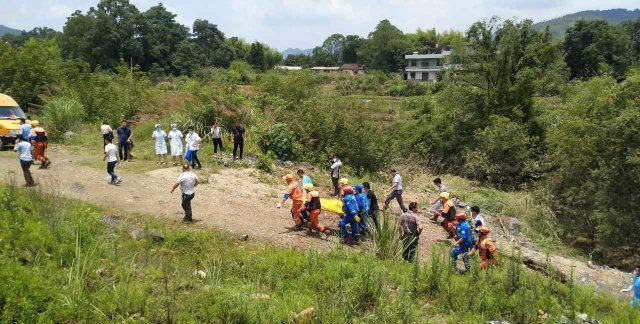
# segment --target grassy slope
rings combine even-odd
[[[548,20],[534,24],[534,27],[539,30],[544,31],[548,26],[554,38],[558,38],[562,39],[567,29],[575,24],[579,20],[605,20],[611,24],[618,24],[627,20],[634,20],[640,18],[640,10],[612,9],[608,10],[591,10],[583,11]]]
[[[152,218],[136,218],[135,224],[103,222],[100,211],[91,206],[10,187],[0,187],[0,204],[7,207],[0,212],[0,318],[2,322],[163,322],[169,319],[176,322],[272,323],[288,321],[293,314],[311,306],[316,309],[315,321],[324,323],[355,322],[478,322],[497,319],[525,322],[536,321],[538,308],[545,310],[553,321],[563,314],[570,316],[573,310],[586,312],[608,323],[632,323],[640,320],[640,314],[609,298],[594,295],[583,287],[571,288],[540,276],[522,271],[519,264],[506,261],[501,269],[490,272],[475,271],[467,276],[452,275],[447,269],[445,260],[438,254],[422,268],[399,261],[379,260],[367,252],[354,253],[338,248],[331,252],[287,250],[254,242],[243,242],[231,235],[214,231],[194,232],[185,227],[172,228]],[[160,228],[166,236],[163,242],[144,239],[137,241],[130,237],[131,228]],[[196,268],[208,274],[203,279],[192,274]],[[266,300],[255,294],[268,294]]]

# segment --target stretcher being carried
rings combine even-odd
[[[342,208],[343,204],[341,200],[331,199],[324,199],[320,198],[321,206],[321,210],[328,212],[336,213],[338,214],[342,214],[344,213]]]

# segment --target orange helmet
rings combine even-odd
[[[342,189],[345,194],[353,194],[353,192],[354,192],[352,187],[347,185],[345,185]]]
[[[286,182],[290,182],[294,180],[294,176],[292,174],[288,174],[284,176],[283,175],[283,180],[288,181]]]
[[[455,216],[456,219],[466,220],[466,213],[463,211],[459,211],[461,212],[458,212]]]
[[[491,231],[490,230],[487,226],[482,226],[478,228],[478,230],[480,233],[487,234]]]

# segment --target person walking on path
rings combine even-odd
[[[334,192],[333,197],[338,196],[340,193],[341,188],[339,183],[340,175],[340,169],[342,165],[342,163],[338,154],[334,154],[333,159],[329,161],[331,164],[330,168],[331,168],[330,174],[332,179],[332,184],[334,188]]]
[[[106,146],[107,144],[107,139],[111,140],[111,142],[114,138],[113,131],[111,127],[108,123],[107,121],[103,121],[103,123],[100,127],[100,131],[103,137],[103,149],[105,144]]]
[[[166,139],[167,135],[165,131],[162,129],[160,124],[155,124],[155,130],[152,135],[152,138],[155,139],[155,150],[157,158],[157,164],[167,164],[167,150]]]
[[[122,121],[120,126],[116,130],[118,137],[118,149],[119,157],[121,161],[128,161],[129,157],[129,153],[131,146],[131,141],[133,133],[129,127],[127,121]]]
[[[19,160],[23,173],[26,182],[25,186],[30,187],[34,186],[35,184],[30,171],[30,168],[33,163],[32,150],[32,146],[28,139],[25,140],[21,134],[17,134],[17,142],[13,150],[19,153]]]
[[[399,226],[403,243],[403,259],[412,263],[415,260],[416,252],[418,245],[419,237],[424,229],[420,223],[418,212],[418,204],[412,201],[409,205],[409,210],[403,213],[399,219]]]
[[[33,154],[34,158],[40,161],[41,165],[39,169],[46,169],[52,162],[45,156],[45,152],[48,145],[48,137],[45,129],[41,126],[39,122],[35,121],[31,123],[33,127],[32,132],[30,139],[33,146]]]
[[[222,135],[222,131],[217,122],[214,122],[214,123],[211,128],[211,135],[214,147],[214,154],[217,158],[218,147],[219,149],[222,154],[223,148]]]
[[[384,210],[386,210],[391,200],[396,199],[400,207],[405,214],[408,211],[403,202],[402,196],[403,190],[402,183],[402,179],[399,173],[395,169],[391,169],[389,173],[392,177],[392,186],[385,191],[389,192],[389,193],[384,203]]]
[[[168,135],[170,142],[171,154],[173,165],[177,165],[182,164],[183,145],[182,141],[183,135],[177,128],[177,124],[171,124],[171,130]]]
[[[110,184],[116,185],[120,183],[121,179],[115,174],[114,170],[116,166],[120,161],[120,159],[117,151],[117,147],[112,143],[112,139],[108,138],[104,140],[108,143],[104,146],[104,154],[103,161],[107,161],[107,171],[111,178]]]
[[[243,155],[244,145],[244,136],[245,130],[240,122],[236,122],[235,126],[233,129],[233,139],[234,143],[233,156],[235,160],[238,155],[237,154],[238,148],[239,150],[239,159],[242,159]]]
[[[373,219],[374,225],[377,231],[380,231],[379,216],[379,208],[378,201],[377,197],[375,193],[371,188],[369,182],[364,182],[362,185],[369,201],[370,201],[369,216]]]
[[[20,135],[22,135],[22,139],[25,141],[29,141],[32,133],[32,125],[28,123],[26,123],[26,119],[24,118],[20,118]]]
[[[185,223],[189,223],[193,221],[192,212],[191,202],[195,196],[195,187],[199,185],[199,181],[194,173],[190,169],[189,165],[183,165],[183,172],[178,178],[171,191],[172,194],[179,185],[182,195],[182,207],[185,213],[183,220]]]
[[[188,133],[185,140],[186,140],[187,148],[190,152],[191,164],[192,168],[197,170],[202,169],[202,167],[198,157],[198,152],[200,147],[201,141],[200,137],[195,130],[193,126],[188,128]]]

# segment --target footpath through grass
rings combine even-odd
[[[466,275],[452,274],[445,253],[433,253],[434,258],[422,267],[396,260],[381,260],[368,251],[358,252],[338,247],[332,252],[300,251],[240,240],[234,235],[213,231],[193,231],[185,227],[170,227],[150,217],[136,225],[105,220],[98,209],[85,204],[10,186],[1,186],[0,191],[0,297],[0,323],[65,322],[166,322],[277,323],[290,322],[294,314],[312,306],[316,311],[310,322],[322,323],[369,322],[403,323],[420,322],[479,323],[489,320],[507,320],[517,324],[540,321],[538,310],[544,310],[549,323],[558,322],[563,315],[572,320],[575,312],[585,312],[606,323],[639,323],[640,314],[619,301],[593,293],[582,286],[572,287],[524,270],[518,262],[505,261],[500,269],[493,271],[474,271]],[[143,230],[160,229],[165,239],[157,242],[149,237],[137,240],[129,234],[135,228]],[[194,275],[194,270],[201,270],[205,275]]]

